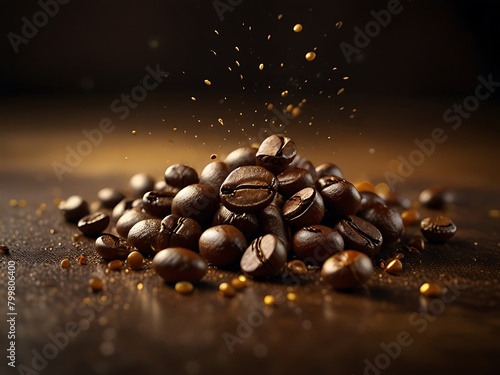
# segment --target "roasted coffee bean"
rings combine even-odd
[[[260,166],[244,166],[238,168],[231,172],[223,183],[220,190],[220,197],[223,204],[230,210],[237,213],[254,212],[261,210],[271,203],[278,189],[278,182],[272,173]]]
[[[308,171],[314,181],[316,181],[318,177],[317,178],[317,173],[315,167],[311,161],[297,154],[293,161],[289,165],[288,169],[293,169],[295,168],[304,169]]]
[[[97,194],[98,198],[101,203],[102,207],[105,208],[113,209],[119,202],[125,198],[124,194],[120,191],[116,189],[110,188],[104,188],[100,190],[99,190]]]
[[[302,260],[306,263],[316,266],[321,264],[332,255],[344,249],[344,242],[342,236],[336,231],[328,227],[320,225],[312,225],[300,229],[293,235],[293,249],[298,259]]]
[[[125,198],[119,202],[113,209],[111,217],[111,221],[115,223],[116,223],[123,214],[127,211],[133,208],[142,208],[143,202],[142,204],[142,199],[126,198]]]
[[[417,225],[420,223],[421,219],[421,215],[419,211],[416,208],[412,209],[406,210],[401,213],[401,217],[403,221],[403,223],[405,227],[406,228]]]
[[[408,210],[411,206],[411,200],[397,192],[391,191],[390,191],[386,193],[381,197],[385,200],[385,204],[390,207],[400,212],[403,210]]]
[[[112,260],[116,259],[125,260],[130,252],[131,250],[129,246],[126,241],[120,238],[110,234],[104,234],[96,239],[95,244],[95,249],[103,259],[108,260]]]
[[[247,166],[253,166],[257,164],[256,158],[257,148],[255,147],[242,147],[235,150],[228,154],[224,161],[228,166],[231,172],[238,167]]]
[[[456,225],[447,217],[441,216],[435,217],[429,217],[422,220],[420,228],[422,233],[427,240],[434,243],[444,243],[450,239],[455,233],[457,229]]]
[[[254,240],[244,253],[241,259],[240,264],[241,270],[246,274],[253,277],[269,277],[278,274],[286,264],[287,256],[287,251],[281,241],[274,235],[268,234]]]
[[[152,216],[159,218],[163,218],[171,213],[171,209],[173,198],[177,195],[173,192],[166,190],[161,191],[152,191],[145,193],[142,199],[144,212],[145,211]]]
[[[133,196],[137,198],[141,198],[145,193],[154,189],[155,183],[155,179],[151,176],[145,173],[138,173],[131,177],[129,184],[129,188]]]
[[[334,228],[342,237],[344,241],[344,249],[351,249],[360,251],[372,258],[378,254],[382,245],[382,235],[378,229],[368,222],[356,216],[349,216],[338,221]]]
[[[161,224],[161,220],[155,218],[153,219],[148,219],[137,222],[130,230],[127,237],[127,241],[130,245],[134,247],[140,252],[145,255],[152,255],[156,253],[155,247],[158,235],[160,231]]]
[[[423,251],[425,248],[425,242],[423,238],[421,237],[413,237],[408,241],[407,246],[414,249],[418,251]]]
[[[91,237],[97,237],[106,229],[109,224],[110,220],[109,216],[101,212],[96,213],[85,216],[78,221],[78,229],[85,235]]]
[[[116,223],[116,230],[118,234],[124,238],[127,238],[128,234],[130,230],[134,225],[140,221],[147,219],[151,219],[153,217],[147,213],[139,208],[132,208],[124,213]]]
[[[361,202],[361,206],[360,211],[366,210],[366,209],[372,205],[377,204],[384,204],[385,206],[385,200],[377,194],[373,192],[363,191],[364,192],[360,192]]]
[[[199,240],[199,247],[200,253],[208,263],[217,266],[228,266],[238,264],[244,252],[248,246],[246,239],[242,232],[233,226],[229,225],[217,225],[219,226],[214,226],[204,231]]]
[[[136,251],[132,251],[127,257],[126,262],[127,267],[128,267],[133,270],[140,270],[144,268],[144,258],[142,254],[140,252]]]
[[[203,258],[198,254],[191,250],[179,247],[172,247],[159,251],[154,257],[152,264],[155,271],[167,282],[175,282],[182,281],[197,282],[202,279],[207,272],[208,269],[207,264]]]
[[[305,264],[305,263],[300,260],[295,259],[295,260],[290,261],[287,263],[287,267],[293,275],[298,276],[302,276],[307,274],[308,272],[307,268]]]
[[[79,220],[90,213],[88,204],[82,197],[77,195],[73,195],[64,200],[59,203],[58,208],[63,212],[65,220],[72,223],[78,223]]]
[[[309,172],[306,169],[296,168],[286,170],[277,176],[279,184],[279,188],[278,190],[284,197],[289,198],[297,192],[307,187],[314,187],[314,182],[313,178]]]
[[[257,164],[265,168],[274,174],[278,174],[284,171],[293,160],[298,152],[294,142],[288,137],[281,135],[271,135],[262,142],[256,154]]]
[[[427,283],[422,284],[419,289],[420,293],[421,294],[426,297],[433,298],[438,298],[442,296],[442,295],[446,290],[446,288],[445,288],[440,285],[436,283],[431,283],[425,282]]]
[[[155,250],[158,251],[170,247],[180,247],[187,248],[194,251],[198,251],[198,242],[203,230],[199,224],[194,219],[178,216],[180,215],[171,214],[164,218],[161,223],[160,231],[156,239]]]
[[[326,208],[332,216],[343,217],[341,216],[353,215],[358,212],[361,206],[361,196],[354,186],[349,182],[343,178],[332,176],[328,176],[326,177],[321,177],[318,181],[318,189],[324,201]]]
[[[245,236],[247,240],[252,238],[259,228],[259,223],[256,215],[248,213],[237,214],[229,210],[224,206],[221,206],[215,214],[212,222],[212,226],[225,224],[234,226],[242,232]]]
[[[363,285],[369,280],[373,273],[373,266],[369,257],[363,253],[353,250],[346,250],[338,253],[327,259],[322,268],[321,275],[324,281],[330,284],[336,289],[344,290],[357,288]]]
[[[167,185],[173,187],[181,189],[189,185],[197,184],[199,180],[197,172],[192,167],[182,164],[174,164],[167,168],[164,175]]]
[[[382,235],[384,245],[385,244],[391,244],[399,240],[404,232],[404,228],[403,221],[399,213],[383,204],[377,203],[358,213],[358,216],[375,226],[379,230]]]
[[[278,207],[271,204],[262,210],[258,215],[258,219],[260,224],[260,228],[258,232],[260,236],[268,234],[272,234],[276,236],[281,240],[284,245],[286,250],[289,251],[291,248],[291,237],[289,228],[286,224],[282,214],[282,210]]]
[[[225,162],[216,161],[215,162],[209,163],[202,171],[200,175],[199,182],[206,185],[210,186],[217,191],[219,191],[222,184],[230,172],[229,166]]]
[[[212,187],[201,184],[192,184],[194,185],[189,185],[179,191],[174,198],[172,204],[172,213],[177,215],[194,219],[204,228],[209,227],[213,218],[213,216],[219,207],[219,201],[217,192]]]
[[[437,186],[432,186],[420,192],[419,199],[420,203],[425,207],[440,210],[444,209],[451,204],[454,200],[454,195],[452,191],[448,189]]]
[[[287,201],[285,203],[282,210],[285,220],[292,226],[297,227],[301,227],[310,225],[319,224],[323,218],[325,211],[325,207],[321,196],[314,188],[308,187],[301,190],[295,194]]]
[[[374,193],[375,192],[375,188],[373,184],[369,181],[363,180],[362,181],[358,181],[353,184],[360,194],[363,192],[370,192]]]
[[[318,165],[315,169],[317,174],[317,178],[318,180],[323,177],[332,177],[330,176],[338,177],[342,179],[343,179],[343,173],[339,167],[335,164],[329,162]]]

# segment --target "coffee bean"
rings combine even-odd
[[[197,184],[199,180],[197,172],[191,167],[183,164],[174,164],[167,168],[164,175],[167,185],[173,187],[181,189],[189,185]]]
[[[208,164],[201,172],[199,182],[206,185],[210,186],[217,191],[219,191],[222,184],[230,172],[229,166],[223,162],[217,161]]]
[[[158,251],[170,247],[180,247],[187,248],[194,251],[198,251],[198,242],[203,230],[199,224],[194,219],[178,216],[180,215],[171,214],[164,218],[161,223],[160,231],[156,239],[155,250]]]
[[[420,203],[424,206],[428,208],[440,210],[444,209],[451,204],[454,200],[454,195],[452,191],[448,189],[437,186],[432,186],[420,192],[419,199]]]
[[[150,191],[144,194],[142,199],[143,203],[143,209],[150,215],[161,219],[170,214],[171,212],[172,201],[176,194],[173,192],[166,190],[161,191]]]
[[[253,166],[257,164],[256,158],[257,148],[255,147],[242,147],[235,150],[228,154],[224,161],[228,165],[230,172],[239,167],[246,166]]]
[[[384,270],[386,272],[396,276],[401,274],[403,267],[402,262],[398,259],[391,259],[387,264],[387,265]]]
[[[241,231],[245,236],[247,240],[254,238],[252,238],[259,228],[259,223],[256,215],[248,213],[237,214],[229,210],[224,206],[221,206],[215,214],[212,223],[213,226],[224,224],[232,225]]]
[[[144,268],[144,258],[142,254],[140,252],[136,251],[131,251],[133,252],[130,252],[126,259],[126,266],[133,270],[140,270]]]
[[[305,264],[305,263],[300,260],[295,259],[295,260],[290,261],[287,263],[287,267],[293,275],[298,276],[302,276],[307,274],[308,272],[307,268]]]
[[[145,173],[138,173],[131,177],[129,181],[129,188],[133,196],[137,198],[141,198],[145,193],[154,189],[155,183],[155,179],[151,176]]]
[[[353,250],[346,250],[338,253],[327,259],[322,268],[321,275],[324,281],[330,284],[336,289],[344,290],[357,288],[364,284],[369,280],[373,273],[373,266],[369,257],[363,253]]]
[[[342,236],[336,231],[328,227],[320,225],[312,225],[300,229],[293,235],[293,249],[298,259],[303,260],[306,264],[311,264],[315,266],[320,265],[328,258],[332,255],[344,249],[344,242]]]
[[[387,245],[399,241],[404,231],[403,221],[399,213],[382,204],[378,203],[358,213],[358,216],[375,226],[379,230],[382,235],[383,243]]]
[[[299,168],[294,168],[286,170],[277,176],[279,184],[279,191],[284,197],[289,198],[297,192],[307,187],[314,187],[314,182],[313,178],[309,172],[305,169]]]
[[[214,226],[204,231],[199,240],[199,246],[200,254],[204,257],[207,262],[216,266],[230,266],[239,262],[244,252],[248,246],[246,239],[242,232],[233,226],[229,225],[217,225],[219,226]]]
[[[419,224],[421,220],[421,216],[419,211],[416,209],[410,209],[402,212],[401,215],[402,220],[405,227],[406,228],[417,225]]]
[[[297,149],[294,142],[288,137],[281,135],[271,135],[262,142],[256,154],[257,164],[265,168],[274,174],[278,174],[284,171],[289,164],[290,164],[297,154]]]
[[[319,224],[323,218],[325,211],[325,207],[321,196],[315,189],[308,187],[301,190],[295,194],[287,201],[285,203],[282,210],[285,220],[292,226],[297,227],[301,227],[310,225]]]
[[[110,188],[104,188],[100,190],[99,190],[97,194],[98,198],[101,203],[102,207],[105,208],[113,209],[119,202],[125,198],[124,194],[120,191],[116,189]]]
[[[115,236],[110,234],[104,234],[96,239],[95,244],[95,249],[103,259],[107,260],[111,260],[118,259],[122,260],[126,259],[131,250],[126,241]]]
[[[361,192],[360,191],[361,202],[361,206],[360,211],[366,210],[369,207],[375,204],[381,204],[385,205],[385,200],[377,194],[373,192],[365,191]]]
[[[318,189],[324,201],[326,208],[332,216],[342,217],[341,216],[353,215],[358,212],[361,206],[361,196],[354,186],[349,182],[343,178],[332,176],[328,176],[326,177],[321,177],[318,181]]]
[[[410,239],[407,244],[409,247],[414,249],[418,251],[423,251],[425,248],[425,242],[423,238],[421,237],[414,237]]]
[[[441,285],[434,283],[425,283],[420,286],[419,290],[422,295],[426,297],[433,298],[440,298],[446,289],[447,288],[443,288]]]
[[[378,229],[368,222],[356,216],[349,216],[338,221],[334,228],[342,237],[344,241],[344,248],[356,250],[364,253],[373,258],[378,254],[382,245],[382,235]]]
[[[214,214],[219,207],[219,201],[217,192],[212,187],[201,184],[192,184],[194,185],[189,185],[179,191],[174,198],[172,204],[172,213],[180,216],[195,219],[204,229],[210,226]]]
[[[115,223],[116,223],[125,212],[131,209],[136,207],[138,208],[142,208],[143,202],[142,204],[142,199],[126,198],[125,198],[119,202],[113,209],[111,217],[111,221]]]
[[[124,213],[116,223],[116,230],[118,234],[124,238],[128,238],[127,237],[130,230],[134,225],[140,221],[147,219],[151,219],[153,217],[148,214],[143,210],[139,208],[132,208]]]
[[[97,237],[106,229],[109,224],[110,220],[109,216],[101,212],[98,212],[93,214],[87,215],[82,218],[78,221],[78,229],[85,235],[91,237]]]
[[[411,206],[411,200],[397,192],[391,191],[390,191],[386,193],[381,197],[385,200],[385,204],[389,207],[394,209],[400,212],[403,210],[408,210]]]
[[[154,255],[156,252],[155,247],[158,235],[160,231],[161,224],[161,220],[155,218],[153,219],[148,219],[137,222],[130,230],[127,237],[127,241],[130,245],[134,247],[140,252],[145,255]]]
[[[318,165],[315,169],[317,174],[317,178],[318,180],[323,177],[332,177],[330,176],[338,177],[342,179],[343,179],[343,173],[339,167],[335,164],[329,162]]]
[[[293,161],[289,165],[288,169],[292,169],[296,168],[300,169],[304,169],[308,171],[314,181],[318,180],[317,173],[315,167],[311,161],[297,154]]]
[[[79,220],[90,213],[88,204],[82,197],[77,195],[73,195],[64,200],[59,203],[58,208],[63,212],[65,220],[72,223],[78,223]]]
[[[272,204],[262,210],[258,215],[260,226],[258,233],[261,236],[268,234],[272,234],[278,237],[284,245],[284,246],[287,251],[291,249],[291,237],[289,228],[286,224],[282,214],[282,210],[278,207]]]
[[[182,281],[197,282],[202,279],[207,272],[208,268],[206,263],[200,255],[188,249],[177,247],[171,247],[160,251],[154,256],[152,264],[155,271],[167,282],[175,282]]]
[[[274,235],[268,234],[254,240],[244,253],[241,259],[240,264],[241,270],[247,275],[255,277],[269,277],[278,274],[285,265],[287,257],[287,251],[281,241]]]
[[[278,189],[278,182],[272,173],[260,166],[244,166],[238,168],[231,172],[223,183],[220,190],[220,198],[223,204],[230,210],[237,213],[254,212],[261,210],[271,203]]]
[[[421,231],[425,238],[431,242],[438,243],[444,243],[450,239],[455,233],[457,229],[456,225],[447,217],[441,216],[431,217],[426,218],[421,221]]]

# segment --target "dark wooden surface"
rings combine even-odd
[[[227,153],[233,144],[220,149],[195,143],[192,149],[182,153],[184,139],[170,135],[172,141],[162,150],[163,160],[148,159],[161,141],[130,137],[130,129],[137,127],[136,119],[127,120],[106,144],[106,151],[97,148],[81,166],[59,183],[50,169],[50,162],[64,157],[64,146],[78,141],[81,129],[95,126],[101,116],[99,112],[82,115],[75,128],[65,128],[53,114],[42,116],[44,123],[59,122],[41,129],[35,126],[36,109],[28,120],[16,111],[1,113],[4,124],[31,123],[32,134],[8,127],[2,139],[3,156],[0,177],[0,243],[10,247],[10,255],[0,255],[0,333],[0,349],[6,353],[6,282],[8,261],[16,261],[16,364],[33,368],[34,353],[52,354],[51,335],[61,336],[68,325],[77,324],[79,332],[58,348],[54,358],[38,364],[41,374],[139,374],[275,373],[376,374],[373,369],[365,373],[366,361],[384,366],[382,345],[395,341],[402,333],[412,342],[379,373],[388,374],[497,373],[499,369],[500,333],[500,241],[499,218],[490,217],[489,210],[500,208],[496,162],[498,133],[492,126],[499,113],[495,106],[485,107],[446,143],[398,189],[414,201],[421,189],[434,182],[451,187],[456,193],[456,203],[446,212],[460,229],[447,245],[430,245],[423,253],[405,253],[402,276],[389,276],[376,265],[374,276],[365,287],[353,293],[336,292],[319,281],[318,272],[312,271],[300,284],[281,279],[265,282],[253,282],[233,299],[222,298],[217,292],[217,284],[234,276],[234,272],[211,269],[192,296],[181,296],[151,271],[105,273],[105,265],[94,252],[91,239],[72,240],[77,227],[66,223],[52,203],[53,198],[78,193],[93,201],[99,188],[107,186],[124,186],[129,176],[141,168],[159,176],[169,163],[192,157],[197,168],[209,161],[208,157],[212,152]],[[325,136],[320,138],[302,130],[305,126],[289,127],[288,132],[302,136],[296,143],[307,145],[301,152],[316,162],[336,160],[352,180],[369,177],[378,183],[391,158],[411,151],[413,138],[425,138],[434,127],[443,125],[440,115],[449,103],[408,103],[392,102],[381,108],[367,102],[362,113],[350,123],[340,121],[336,130],[326,125],[320,131],[338,134],[334,156]],[[428,281],[449,285],[446,298],[431,301],[420,298],[419,285]],[[106,287],[102,293],[92,294],[86,283],[93,274],[105,279]],[[123,166],[123,145],[135,156],[140,148],[145,156]],[[140,130],[163,131],[149,116]],[[263,306],[263,296],[273,294],[279,302],[272,308]],[[9,207],[10,198],[27,200],[27,207]],[[0,374],[15,374],[2,356]],[[89,265],[79,267],[75,260],[82,253],[89,257]],[[73,260],[70,269],[61,269],[59,263],[65,256]],[[287,301],[285,296],[290,290],[297,294],[296,302]],[[48,208],[38,216],[35,210],[44,202]],[[95,161],[103,152],[110,157]],[[237,340],[228,346],[225,337]],[[366,151],[375,147],[375,155]],[[31,156],[25,158],[19,148]],[[435,213],[423,210],[424,215]]]

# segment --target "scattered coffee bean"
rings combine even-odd
[[[135,224],[143,220],[152,218],[153,217],[140,208],[132,208],[124,213],[116,223],[116,230],[118,234],[124,238],[127,238],[130,230]]]
[[[129,188],[133,196],[137,198],[141,198],[146,192],[154,190],[155,183],[155,179],[151,176],[145,173],[138,173],[131,177],[129,181]]]
[[[425,207],[440,210],[444,209],[451,204],[454,200],[454,195],[452,191],[448,189],[437,186],[432,186],[420,192],[419,199],[420,203]]]
[[[284,197],[289,198],[297,192],[307,187],[314,187],[314,181],[311,175],[308,170],[300,168],[293,168],[286,170],[277,176],[279,184],[279,191]]]
[[[164,175],[167,185],[180,189],[182,189],[188,185],[197,184],[199,180],[197,172],[191,167],[183,164],[174,164],[167,168]]]
[[[96,237],[100,235],[108,226],[110,221],[110,217],[102,212],[98,212],[93,214],[87,215],[82,218],[78,222],[78,229],[85,235],[91,237]]]
[[[277,191],[278,185],[278,181],[271,172],[260,166],[243,166],[232,171],[221,186],[220,193],[220,198],[223,204],[230,210],[237,213],[253,212],[260,211],[271,203]]]
[[[200,253],[208,263],[217,266],[227,266],[237,264],[240,260],[244,252],[248,246],[246,239],[242,232],[233,226],[229,225],[218,225],[205,230],[199,239],[199,247]]]
[[[85,255],[80,255],[77,260],[78,265],[83,266],[83,265],[87,265],[87,259]]]
[[[244,289],[247,285],[247,279],[244,275],[239,275],[237,278],[233,278],[231,281],[231,286],[236,290],[240,290]]]
[[[287,252],[282,242],[274,235],[268,234],[254,240],[244,253],[240,263],[241,268],[244,273],[250,276],[257,277],[266,277],[273,276],[279,273],[285,264],[287,256]]]
[[[420,229],[425,238],[431,242],[438,243],[444,243],[450,239],[455,233],[457,229],[456,225],[447,217],[441,216],[435,217],[429,217],[422,220],[421,223]]]
[[[100,190],[99,190],[97,194],[98,198],[101,203],[101,206],[104,208],[112,209],[121,201],[125,198],[124,194],[120,191],[116,189],[110,188],[104,188]]]
[[[293,195],[290,199],[285,202],[282,211],[285,219],[292,227],[300,227],[319,224],[323,218],[325,211],[323,199],[319,193],[314,189],[310,187],[306,187]]]
[[[122,269],[123,267],[123,262],[120,260],[116,259],[111,261],[110,261],[107,266],[109,270],[117,271]]]
[[[402,271],[402,262],[398,259],[394,259],[387,263],[387,264],[385,267],[385,271],[393,275],[400,275]]]
[[[344,248],[349,249],[357,250],[366,254],[372,258],[378,254],[382,245],[382,235],[378,229],[368,222],[356,216],[349,216],[338,221],[334,228],[342,237],[344,241]]]
[[[337,177],[341,179],[343,179],[343,174],[340,168],[335,164],[329,162],[318,165],[315,169],[317,174],[317,178],[318,180],[323,177],[328,177],[332,176]]]
[[[213,216],[219,207],[219,201],[217,192],[212,187],[201,184],[195,184],[187,186],[178,192],[174,198],[172,204],[172,213],[180,216],[194,219],[204,228],[208,228],[212,222]]]
[[[298,152],[294,142],[288,137],[281,135],[271,135],[262,142],[256,153],[257,164],[265,168],[274,174],[278,174],[284,171],[293,160]]]
[[[89,281],[89,285],[93,292],[98,292],[104,289],[104,285],[103,281],[99,278],[91,278]]]
[[[234,297],[236,295],[236,291],[234,287],[230,284],[226,282],[224,282],[219,285],[219,290],[221,294],[225,297],[230,298]]]
[[[417,250],[418,251],[423,251],[425,248],[425,242],[423,238],[421,237],[414,237],[410,239],[407,244],[410,248],[413,248]]]
[[[417,209],[413,208],[413,209],[406,210],[401,213],[401,217],[403,221],[403,224],[406,228],[418,225],[421,221],[421,217],[420,213]]]
[[[130,248],[126,241],[120,238],[110,234],[104,234],[96,239],[95,245],[95,249],[103,259],[107,260],[111,260],[118,259],[122,260],[126,259],[130,252]]]
[[[155,271],[167,282],[174,282],[183,281],[198,282],[207,272],[208,268],[206,263],[200,255],[188,249],[177,247],[171,247],[160,251],[154,256],[152,265]]]
[[[66,258],[62,260],[60,264],[62,268],[69,268],[71,265],[71,261],[67,258]]]
[[[332,285],[335,289],[339,289],[343,290],[356,288],[364,284],[369,280],[373,273],[373,266],[369,257],[363,253],[353,250],[346,250],[336,254],[331,257],[324,263],[321,271],[321,275],[324,281]]]
[[[274,306],[276,302],[275,297],[271,295],[266,295],[263,300],[265,305],[268,306]]]
[[[156,239],[154,248],[157,251],[170,247],[183,247],[194,251],[198,251],[198,242],[203,230],[196,220],[179,216],[180,215],[171,214],[164,218],[161,223],[161,227]]]
[[[293,275],[300,276],[306,275],[308,272],[306,265],[300,260],[292,260],[287,263],[287,267]]]
[[[175,291],[179,293],[179,294],[186,295],[190,294],[194,291],[194,287],[192,283],[188,281],[180,281],[175,284]]]
[[[215,161],[206,165],[206,166],[202,171],[200,175],[199,182],[206,185],[210,186],[219,192],[220,187],[231,171],[228,165],[224,162]]]
[[[130,245],[134,247],[140,252],[145,255],[154,255],[156,252],[155,248],[158,234],[159,234],[161,226],[161,219],[147,219],[138,222],[131,228],[129,232],[127,237],[127,241]]]
[[[324,201],[325,206],[331,215],[340,217],[349,215],[353,215],[358,212],[361,206],[361,196],[354,186],[346,180],[339,177],[331,176],[323,177],[318,180],[318,189]]]
[[[391,244],[397,241],[399,241],[404,232],[404,228],[403,221],[399,213],[391,209],[384,205],[377,203],[358,213],[358,216],[375,226],[379,230],[382,235],[384,245],[385,244]]]
[[[310,225],[312,226],[303,227],[294,234],[292,243],[293,249],[298,259],[304,260],[305,262],[316,266],[323,264],[324,261],[332,255],[344,249],[344,241],[341,235],[336,231],[331,228],[321,225]]]
[[[130,252],[126,259],[126,266],[133,270],[142,270],[144,267],[144,258],[142,254],[138,251],[134,251]]]
[[[242,147],[235,150],[228,154],[224,161],[228,165],[230,172],[237,168],[243,166],[255,166],[257,163],[256,157],[257,149],[256,147]]]
[[[125,198],[119,202],[113,209],[111,216],[111,222],[116,223],[125,212],[135,207],[142,208],[142,199],[138,200],[139,199],[129,198]]]
[[[88,204],[82,197],[77,195],[73,195],[59,203],[58,208],[63,212],[65,220],[72,223],[78,223],[79,220],[90,213]]]
[[[215,214],[212,223],[213,226],[225,224],[234,226],[242,232],[248,240],[252,238],[259,228],[259,223],[256,215],[250,213],[246,213],[238,214],[231,211],[222,205]]]
[[[175,197],[176,193],[166,190],[161,191],[150,191],[144,194],[142,200],[143,204],[143,208],[145,212],[154,217],[162,219],[171,213],[171,209],[173,198]]]
[[[443,286],[442,288],[439,284],[433,283],[425,283],[421,285],[419,290],[421,295],[432,298],[437,298],[441,297],[444,291]]]

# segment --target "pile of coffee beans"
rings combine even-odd
[[[322,280],[338,289],[352,289],[363,285],[373,275],[373,262],[378,260],[382,248],[400,245],[406,227],[420,223],[423,236],[430,242],[443,243],[453,236],[457,228],[449,218],[441,216],[426,218],[421,221],[418,209],[410,206],[411,202],[392,192],[380,196],[368,181],[355,185],[344,178],[341,169],[333,163],[325,163],[315,167],[310,161],[298,155],[295,143],[285,135],[271,135],[257,147],[245,147],[234,150],[222,161],[212,161],[199,173],[189,165],[177,164],[169,166],[164,173],[164,181],[158,181],[144,173],[133,176],[125,191],[105,187],[98,192],[99,203],[97,208],[78,196],[72,196],[60,203],[59,207],[68,222],[75,223],[83,235],[96,238],[95,249],[103,259],[124,261],[130,269],[139,270],[145,267],[144,257],[152,257],[152,268],[168,283],[185,282],[177,288],[187,294],[193,289],[188,286],[201,280],[210,266],[240,271],[245,275],[256,279],[275,278],[287,272],[300,277],[321,268]],[[453,194],[448,190],[432,186],[421,193],[419,205],[440,210],[453,202]],[[395,275],[402,273],[401,255],[381,262],[388,273]],[[425,240],[416,236],[405,246],[418,251],[424,248]]]

